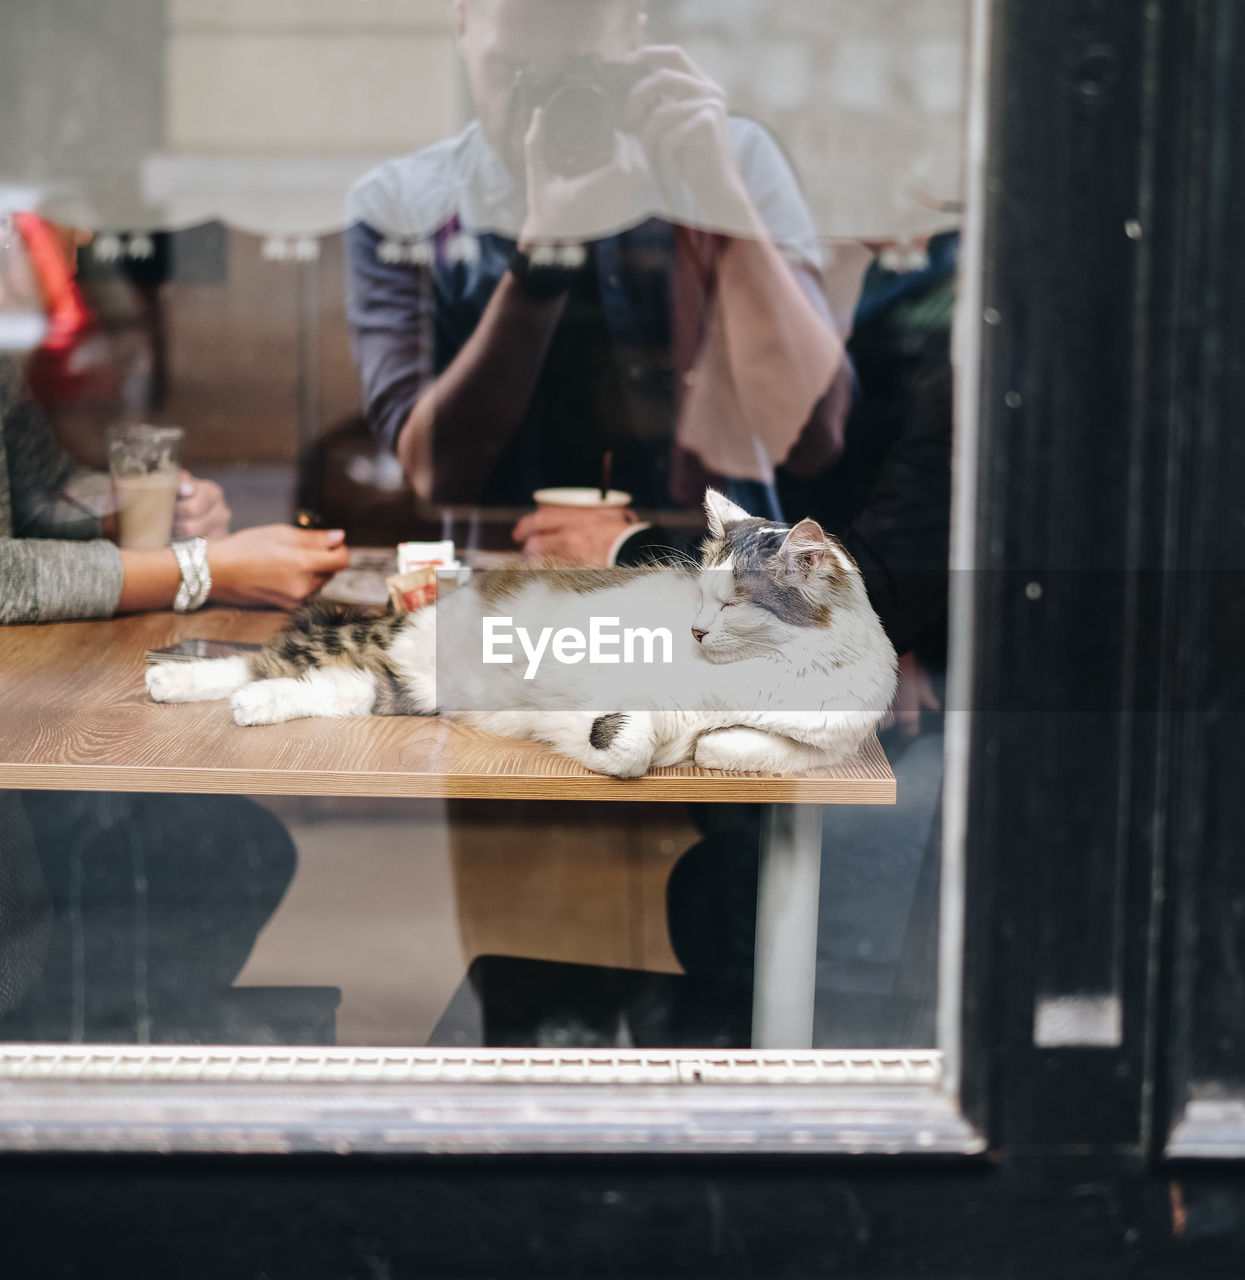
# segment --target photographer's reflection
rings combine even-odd
[[[773,477],[778,464],[813,474],[837,456],[851,379],[823,296],[816,234],[794,176],[776,143],[758,124],[728,116],[725,94],[680,48],[646,45],[644,0],[456,0],[457,37],[478,119],[457,137],[381,166],[356,186],[351,202],[349,309],[353,341],[372,429],[397,453],[418,495],[433,502],[522,507],[538,487],[598,485],[609,454],[614,484],[645,510],[694,510],[710,482],[754,514],[782,518]],[[639,525],[627,508],[539,511],[514,530],[525,551],[576,563],[634,562],[692,536]]]

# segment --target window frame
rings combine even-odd
[[[939,952],[949,980],[939,982],[937,1017],[940,1051],[925,1051],[621,1055],[472,1052],[307,1051],[280,1056],[232,1046],[195,1051],[154,1046],[0,1045],[0,1150],[219,1151],[597,1152],[630,1149],[705,1151],[896,1153],[978,1155],[986,1148],[981,1131],[963,1118],[958,1101],[963,858],[954,853],[942,865]],[[967,259],[979,265],[984,225],[989,4],[974,0],[970,60],[970,138]],[[979,358],[979,281],[961,297],[957,319],[963,384],[972,387]],[[975,396],[959,394],[956,453],[960,475],[971,475],[976,460]],[[949,797],[968,788],[967,717],[958,717],[955,775],[946,782]],[[972,522],[974,485],[965,483],[956,500],[957,520]],[[954,838],[961,840],[966,803],[949,803]],[[957,614],[961,627],[972,628],[973,601],[962,595]],[[972,531],[958,537],[959,555],[973,555]],[[962,681],[965,689],[972,669],[962,661],[951,681]]]
[[[1205,88],[1182,101],[1160,162],[1169,199],[1174,252],[1163,286],[1175,340],[1166,378],[1159,384],[1172,425],[1174,576],[1166,707],[1171,743],[1164,782],[1169,801],[1165,871],[1170,885],[1163,949],[1163,1013],[1155,1123],[1165,1157],[1170,1160],[1245,1160],[1245,1067],[1213,1089],[1199,1088],[1197,1060],[1225,1033],[1242,1043],[1239,1030],[1211,1022],[1215,1015],[1196,1009],[1200,975],[1199,936],[1213,928],[1212,904],[1240,899],[1245,889],[1231,808],[1237,785],[1229,761],[1208,746],[1213,720],[1226,721],[1245,696],[1245,682],[1232,663],[1232,626],[1240,621],[1239,591],[1245,560],[1245,540],[1240,525],[1242,467],[1234,430],[1245,382],[1240,352],[1245,341],[1245,271],[1236,248],[1245,220],[1245,129],[1241,125],[1245,91],[1237,71],[1245,51],[1245,23],[1232,5],[1202,4],[1184,16],[1176,51],[1169,53],[1168,73],[1177,84],[1189,80]]]
[[[1239,54],[1244,23],[1231,24],[1228,0],[1168,1],[1103,10],[1062,0],[1056,13],[1007,0],[973,0],[973,54],[965,266],[957,338],[959,416],[953,614],[971,641],[953,660],[944,843],[939,1029],[944,1067],[939,1083],[828,1085],[797,1084],[806,1055],[737,1055],[772,1084],[611,1080],[574,1084],[520,1063],[521,1083],[448,1078],[358,1085],[300,1079],[296,1068],[269,1084],[236,1079],[181,1085],[170,1079],[91,1080],[86,1047],[47,1046],[66,1069],[0,1072],[0,1150],[39,1151],[598,1153],[628,1151],[979,1156],[991,1149],[1089,1144],[1142,1155],[1197,1156],[1179,1035],[1192,827],[1164,827],[1177,762],[1161,749],[1177,715],[1168,683],[1166,702],[1135,701],[1113,738],[1112,787],[1097,796],[1097,816],[1110,809],[1115,850],[1085,897],[1111,924],[1120,1030],[1114,1043],[1035,1044],[1035,1007],[1051,987],[1042,948],[1080,926],[1083,917],[1050,891],[1054,875],[1077,887],[1083,845],[1052,850],[1021,820],[1040,789],[1047,807],[1075,800],[1076,767],[1105,769],[1086,743],[1024,739],[1007,720],[1016,682],[1052,672],[1039,652],[1005,647],[1031,624],[1030,566],[1056,563],[1063,481],[1088,463],[1119,462],[1131,477],[1117,504],[1093,513],[1105,530],[1125,530],[1129,566],[1164,562],[1183,542],[1179,514],[1196,510],[1204,466],[1167,475],[1173,456],[1206,460],[1207,444],[1183,406],[1202,372],[1170,363],[1199,338],[1196,284],[1184,191],[1218,153],[1194,147],[1214,84],[1205,61],[1224,40]],[[1123,623],[1130,647],[1125,697],[1168,674],[1189,641],[1181,601],[1140,581],[1130,586]],[[1215,424],[1224,424],[1236,383],[1217,383]],[[1092,344],[1095,361],[1059,359]],[[1245,1155],[1245,1127],[1224,1152]],[[1023,387],[1019,412],[1007,397]]]

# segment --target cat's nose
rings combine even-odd
[[[692,628],[692,633],[695,639],[698,643],[703,642],[704,637],[707,635],[707,631],[694,628]]]

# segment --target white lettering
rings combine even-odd
[[[560,662],[567,665],[576,665],[584,659],[587,643],[583,633],[575,628],[567,627],[558,631],[553,640],[553,650],[555,658]]]
[[[503,654],[498,652],[497,647],[499,643],[509,644],[513,639],[513,633],[510,629],[513,621],[511,617],[487,616],[483,620],[483,646],[482,661],[486,664],[510,664],[514,661],[512,654],[508,652]]]
[[[595,665],[609,665],[621,663],[621,656],[617,653],[606,653],[604,646],[618,646],[620,641],[618,630],[620,619],[616,617],[603,618],[593,616],[590,621],[590,643],[589,662]],[[607,626],[613,631],[606,631]]]
[[[529,664],[524,675],[524,680],[532,680],[536,675],[553,631],[551,627],[543,628],[540,633],[536,647],[532,647],[529,634],[526,628],[518,627],[516,631],[523,649],[529,660]]]
[[[621,631],[619,617],[591,617],[588,635],[576,627],[564,627],[555,632],[552,627],[545,627],[535,636],[525,627],[515,626],[513,617],[487,616],[482,619],[482,662],[491,665],[512,665],[516,659],[511,647],[517,638],[527,662],[524,679],[532,681],[537,675],[547,652],[551,652],[556,661],[564,665],[576,665],[586,658],[593,665],[673,663],[673,635],[668,628],[627,628]]]
[[[641,661],[652,666],[657,660],[654,655],[657,642],[660,638],[663,648],[663,655],[660,661],[667,665],[673,663],[673,636],[668,628],[627,628],[624,632],[623,641],[626,653],[625,662],[632,664],[636,663],[635,650],[636,642],[641,641],[644,647],[644,655]]]

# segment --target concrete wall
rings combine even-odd
[[[319,230],[335,224],[349,180],[377,158],[407,151],[456,131],[467,114],[451,33],[450,0],[6,0],[0,32],[0,176],[80,176],[111,203],[105,222],[132,219],[132,192],[144,182],[153,207],[180,222],[212,214],[204,205],[219,194],[221,215],[253,230]],[[651,0],[654,38],[678,40],[728,90],[733,108],[768,124],[796,163],[822,233],[833,237],[913,235],[949,221],[932,207],[956,201],[960,190],[967,0]],[[323,193],[304,224],[289,227],[291,200],[279,201],[282,190],[318,185]],[[262,226],[270,198],[272,226]]]
[[[135,206],[141,159],[163,143],[165,0],[4,0],[0,7],[0,181],[49,182],[77,179],[108,203],[128,212]]]
[[[458,77],[447,0],[169,0],[167,60],[168,98],[166,145],[177,152],[241,155],[303,155],[382,154],[405,151],[451,134],[459,124]]]
[[[727,90],[733,109],[767,123],[795,162],[821,232],[836,237],[895,237],[936,229],[956,220],[930,206],[959,201],[962,184],[962,143],[969,8],[967,0],[656,0],[651,25],[657,37],[677,40]]]

